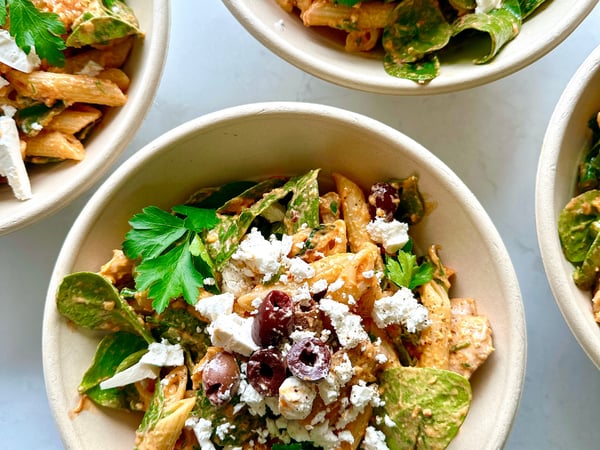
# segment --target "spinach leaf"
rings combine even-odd
[[[566,259],[573,263],[580,263],[584,261],[591,245],[595,238],[599,217],[600,219],[600,190],[590,190],[579,195],[570,200],[560,213],[558,219],[558,231],[563,251]]]
[[[77,272],[65,276],[58,289],[56,299],[58,311],[65,317],[73,322],[78,326],[94,330],[115,331],[124,331],[140,335],[147,343],[151,343],[155,340],[145,326],[142,318],[138,316],[125,300],[121,297],[115,287],[105,278],[97,273],[89,272]]]
[[[440,49],[446,46],[452,36],[452,28],[445,19],[436,0],[403,0],[392,12],[392,24],[384,28],[382,36],[382,44],[388,55],[387,65],[390,69],[392,63],[399,65],[416,62],[429,53]]]
[[[474,13],[466,14],[458,18],[452,25],[454,36],[468,29],[489,34],[491,44],[489,53],[477,59],[473,62],[480,64],[489,62],[500,50],[504,45],[515,37],[519,33],[522,23],[522,17],[520,8],[517,0],[505,0],[501,8],[492,10],[488,13]]]
[[[386,436],[386,441],[390,450],[411,449],[444,450],[456,435],[466,416],[470,407],[472,396],[471,387],[467,379],[454,372],[433,368],[395,367],[384,371],[380,379],[381,398],[385,402],[384,406],[376,409],[375,414],[382,417],[388,415],[394,423],[392,427],[386,421],[379,426]]]
[[[102,0],[92,0],[85,13],[75,21],[71,34],[67,37],[66,42],[67,46],[78,48],[88,45],[97,44],[102,44],[112,40],[122,38],[131,35],[143,35],[136,17],[133,11],[125,2],[117,0],[111,0],[109,6],[105,5]]]
[[[136,363],[147,350],[147,343],[137,335],[124,332],[117,332],[104,337],[99,344],[92,363],[84,375],[78,389],[81,394],[85,394],[98,405],[118,409],[139,410],[143,407],[138,391],[133,386],[125,386],[121,388],[102,389],[98,386],[102,381],[111,377],[116,373],[127,368]]]

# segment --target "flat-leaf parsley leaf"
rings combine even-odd
[[[213,278],[212,263],[204,247],[199,233],[212,228],[219,222],[215,210],[202,209],[183,205],[173,207],[174,212],[185,218],[174,215],[155,206],[150,206],[143,209],[141,213],[134,215],[128,223],[133,227],[126,235],[122,247],[126,256],[132,259],[142,259],[134,274],[137,291],[148,291],[148,298],[153,299],[152,306],[159,314],[166,309],[171,299],[183,296],[186,302],[192,305],[196,303],[199,292],[206,278]]]
[[[30,0],[0,0],[0,25],[5,26],[7,19],[7,5],[10,16],[10,26],[9,33],[14,38],[17,46],[29,55],[33,47],[39,57],[47,60],[49,64],[60,67],[64,66],[65,58],[63,51],[67,47],[61,35],[66,34],[66,28],[57,14],[38,10]]]
[[[432,279],[433,275],[433,267],[430,263],[426,262],[420,265],[417,262],[416,256],[409,251],[399,250],[395,258],[390,256],[386,257],[385,269],[388,277],[396,286],[406,287],[412,290],[421,285],[426,283]]]

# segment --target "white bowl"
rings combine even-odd
[[[26,201],[17,201],[8,185],[0,185],[0,235],[7,234],[47,217],[67,205],[91,187],[108,170],[130,143],[151,106],[160,81],[167,52],[170,16],[168,0],[129,0],[128,4],[133,8],[139,20],[141,28],[145,33],[145,38],[136,43],[124,69],[130,75],[131,84],[128,90],[128,100],[125,106],[111,109],[105,116],[101,124],[90,136],[86,144],[86,157],[78,163],[68,161],[35,167],[29,171],[33,198]]]
[[[556,0],[545,3],[525,21],[519,35],[505,46],[489,64],[476,65],[471,62],[474,58],[483,56],[487,50],[483,43],[477,43],[479,53],[474,54],[466,44],[461,50],[454,51],[442,60],[440,75],[429,83],[422,85],[408,80],[395,78],[387,74],[379,57],[357,55],[344,52],[343,43],[319,33],[313,28],[306,28],[296,16],[288,14],[273,0],[223,0],[223,2],[240,23],[259,41],[276,54],[306,72],[330,82],[347,87],[375,93],[406,95],[424,95],[456,91],[481,85],[501,78],[522,69],[546,54],[566,38],[596,5],[598,0],[579,0],[575,2]]]
[[[600,369],[600,325],[594,321],[592,311],[591,292],[579,289],[572,280],[573,266],[564,256],[557,231],[557,220],[560,212],[574,195],[578,164],[582,161],[591,139],[591,132],[588,127],[588,122],[592,115],[600,110],[600,47],[597,47],[586,59],[572,77],[561,96],[550,119],[539,158],[536,185],[536,222],[538,241],[547,277],[558,307],[576,339],[596,366]]]
[[[526,335],[523,309],[519,287],[509,256],[494,226],[476,198],[454,173],[430,152],[398,131],[361,115],[327,106],[299,103],[276,102],[246,105],[215,112],[188,122],[163,135],[132,156],[107,179],[84,207],[65,240],[52,275],[45,307],[43,330],[44,371],[49,402],[65,445],[71,449],[126,448],[131,447],[138,418],[92,408],[74,417],[71,413],[78,400],[77,386],[94,353],[98,337],[74,329],[58,313],[55,306],[56,289],[65,274],[81,270],[95,270],[110,257],[112,248],[119,248],[131,216],[150,204],[166,208],[184,200],[199,187],[274,174],[296,174],[319,166],[327,176],[334,169],[367,186],[374,181],[417,173],[420,177],[420,188],[436,207],[423,223],[413,228],[416,242],[425,245],[440,243],[443,261],[458,272],[454,295],[474,297],[478,300],[481,312],[491,318],[496,350],[472,379],[474,399],[469,415],[450,449],[499,449],[505,442],[517,410],[524,378],[526,354]]]

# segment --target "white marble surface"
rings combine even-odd
[[[202,114],[241,103],[274,100],[308,101],[332,105],[363,113],[401,130],[442,158],[472,189],[495,222],[512,257],[520,281],[528,324],[528,369],[520,408],[506,449],[595,449],[600,447],[600,374],[574,340],[556,307],[542,267],[535,233],[534,210],[534,184],[538,156],[544,132],[556,101],[573,72],[600,41],[600,4],[568,39],[536,63],[517,74],[479,88],[453,94],[405,98],[366,94],[338,87],[305,74],[279,58],[250,37],[219,1],[177,0],[172,3],[172,30],[170,51],[160,91],[145,122],[123,159],[171,127]],[[47,403],[41,364],[41,321],[46,289],[54,261],[71,223],[89,196],[89,192],[63,211],[28,228],[0,238],[0,278],[2,307],[0,326],[0,449],[58,449],[63,448]]]

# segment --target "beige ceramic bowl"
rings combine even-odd
[[[499,79],[523,68],[543,56],[565,39],[597,4],[597,0],[580,0],[574,1],[550,0],[526,20],[519,35],[512,41],[488,64],[475,65],[470,61],[487,53],[489,44],[481,41],[452,52],[441,61],[441,75],[428,84],[422,85],[407,80],[391,77],[385,71],[380,57],[355,55],[344,51],[343,42],[304,26],[296,15],[287,14],[274,0],[223,0],[224,4],[244,27],[258,40],[277,55],[310,74],[339,85],[360,90],[384,94],[413,95],[433,94],[456,91],[484,84]]]
[[[545,270],[556,301],[569,327],[581,346],[596,366],[600,369],[600,328],[593,318],[591,308],[591,293],[577,288],[572,279],[573,267],[563,255],[557,230],[557,219],[561,210],[574,195],[577,167],[590,143],[591,133],[587,124],[592,115],[600,110],[600,47],[597,47],[578,69],[569,82],[558,102],[548,125],[539,159],[536,186],[536,216],[538,240]]]
[[[240,106],[209,114],[175,128],[136,153],[109,177],[87,203],[67,236],[53,272],[47,298],[43,328],[44,371],[49,402],[65,445],[71,449],[132,448],[135,428],[141,417],[90,408],[77,415],[71,414],[78,401],[77,386],[94,353],[98,337],[75,329],[59,316],[55,307],[55,292],[62,278],[72,271],[96,269],[111,256],[111,249],[119,247],[128,228],[127,220],[148,204],[166,208],[184,200],[199,187],[276,174],[297,174],[319,166],[327,176],[331,171],[340,171],[365,186],[378,180],[418,173],[421,189],[436,207],[422,225],[413,228],[417,244],[440,243],[443,261],[456,270],[458,275],[454,295],[478,298],[481,312],[489,316],[493,327],[496,351],[473,378],[474,402],[464,425],[450,449],[500,449],[508,435],[518,406],[524,377],[526,354],[526,333],[520,291],[511,261],[493,224],[472,193],[450,169],[423,147],[394,129],[361,115],[330,107],[311,104],[278,102]]]
[[[86,145],[86,158],[79,163],[67,162],[36,167],[29,172],[31,183],[33,198],[26,201],[17,201],[8,185],[0,185],[0,235],[4,235],[33,223],[57,211],[68,204],[92,186],[110,167],[130,143],[151,105],[159,84],[168,47],[169,21],[169,0],[128,0],[128,4],[133,8],[146,35],[135,46],[125,68],[131,79],[131,84],[128,90],[128,101],[125,106],[113,109],[105,116],[102,123],[90,136]]]

